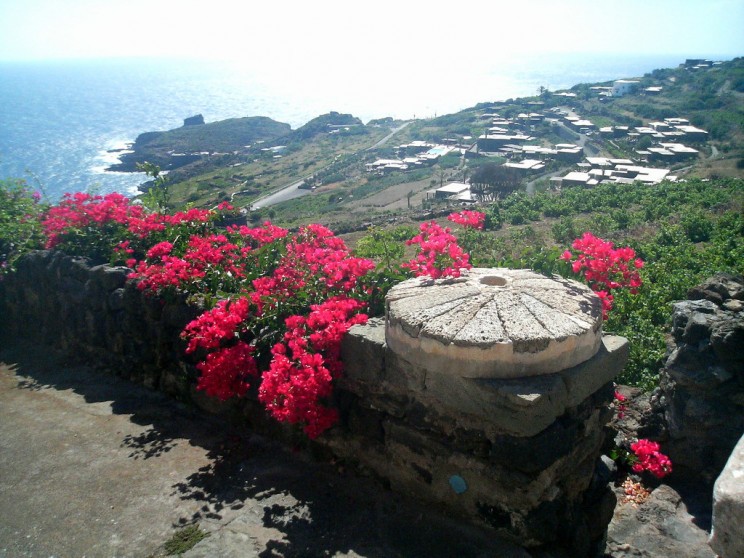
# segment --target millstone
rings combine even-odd
[[[551,278],[526,270],[472,268],[457,279],[433,280],[421,277],[405,281],[390,289],[386,299],[386,342],[393,352],[429,371],[475,378],[512,378],[550,374],[586,361],[597,352],[601,341],[602,311],[600,298],[587,287],[577,282],[555,276]]]

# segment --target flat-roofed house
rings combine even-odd
[[[470,185],[466,183],[456,182],[452,182],[435,190],[435,198],[440,199],[446,199],[459,196],[470,191]]]
[[[539,160],[533,159],[525,159],[519,162],[510,162],[504,163],[503,167],[511,168],[522,172],[537,171],[541,170],[545,168],[545,163]]]
[[[477,141],[478,150],[484,152],[497,152],[502,147],[508,144],[519,144],[534,139],[530,136],[519,134],[485,134],[480,136]]]
[[[684,139],[695,142],[703,142],[708,140],[708,132],[694,126],[688,125],[678,125],[674,128],[685,133]]]
[[[583,186],[587,184],[592,178],[590,174],[586,172],[572,171],[563,177],[561,183],[562,186]]]
[[[612,88],[612,97],[621,97],[628,94],[633,92],[637,87],[639,85],[639,81],[635,80],[626,80],[623,79],[614,81]]]

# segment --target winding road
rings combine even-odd
[[[309,175],[297,180],[280,188],[274,192],[258,199],[251,204],[250,209],[252,211],[278,204],[283,202],[310,194],[313,191],[309,189],[301,189],[300,186],[313,175]],[[382,146],[398,133],[413,122],[409,121],[395,128],[387,135],[370,147],[359,151],[370,151]]]

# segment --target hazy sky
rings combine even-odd
[[[13,60],[136,56],[239,59],[248,67],[267,70],[300,69],[321,64],[378,66],[381,73],[404,61],[468,64],[470,58],[501,57],[522,52],[581,52],[643,54],[674,54],[683,57],[719,56],[728,58],[744,55],[744,0],[568,0],[460,1],[352,0],[334,1],[241,0],[0,0],[0,60]]]

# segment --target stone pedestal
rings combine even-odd
[[[476,269],[457,280],[409,280],[391,289],[387,301],[387,318],[352,328],[344,344],[345,378],[339,383],[346,434],[335,433],[328,442],[335,453],[357,462],[387,480],[393,488],[446,507],[453,512],[492,526],[498,533],[529,547],[563,547],[576,556],[589,554],[599,548],[616,503],[605,478],[596,473],[613,394],[612,380],[627,361],[628,347],[625,338],[601,335],[601,303],[588,288],[572,281],[552,279],[524,270]]]

